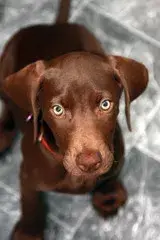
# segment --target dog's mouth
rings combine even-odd
[[[80,177],[87,180],[88,179],[98,179],[96,180],[106,177],[106,173],[108,177],[108,175],[113,165],[114,160],[114,156],[111,152],[110,155],[104,159],[103,158],[102,164],[98,169],[92,172],[85,172],[81,171],[77,165],[75,163],[75,161],[74,161],[70,162],[70,156],[65,157],[63,163],[65,168],[69,174],[69,175],[77,177]],[[72,163],[74,162],[74,164]]]
[[[79,171],[79,170],[76,166],[75,169],[70,170],[69,168],[65,166],[65,168],[70,176],[72,177],[76,177],[77,179],[77,177],[82,180],[88,181],[92,180],[93,181],[100,181],[101,179],[105,179],[107,174],[107,176],[109,175],[109,171],[107,167],[105,169],[105,167],[100,169],[96,171],[91,173],[87,172],[83,172]]]

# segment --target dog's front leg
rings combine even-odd
[[[44,202],[43,202],[41,193],[37,191],[29,175],[25,172],[23,167],[21,168],[20,177],[21,197],[21,217],[19,221],[16,225],[12,234],[12,240],[42,240],[43,238],[43,232],[45,225],[45,213]]]
[[[107,217],[116,213],[117,213],[118,209],[126,203],[127,199],[127,192],[125,188],[122,183],[118,180],[118,176],[123,166],[124,162],[124,144],[121,130],[118,124],[117,125],[115,130],[114,147],[115,151],[114,153],[115,163],[112,168],[110,172],[110,176],[113,176],[106,180],[102,181],[102,183],[94,190],[92,199],[93,205],[100,215],[104,217]]]
[[[119,208],[125,204],[127,200],[127,194],[126,190],[120,181],[116,180],[108,181],[107,181],[103,183],[93,192],[92,201],[94,207],[101,216],[105,218],[112,215],[116,214]]]

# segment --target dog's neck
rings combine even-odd
[[[50,154],[55,155],[55,151],[52,149],[43,136],[39,139],[39,141],[43,146]]]
[[[49,145],[44,137],[41,137],[38,141],[40,148],[42,152],[47,158],[52,159],[52,162],[54,158],[55,161],[53,162],[58,162],[58,163],[62,161],[63,157],[62,155],[57,152]]]
[[[58,153],[54,147],[52,146],[51,145],[48,140],[46,134],[45,136],[45,131],[44,126],[40,126],[42,127],[42,132],[41,130],[37,140],[43,153],[48,157],[59,161],[60,160],[64,159],[63,158],[62,154]],[[33,120],[33,115],[31,114],[27,116],[26,121],[27,123]]]

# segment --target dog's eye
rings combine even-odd
[[[111,102],[109,100],[105,99],[103,99],[100,103],[100,109],[102,109],[104,111],[108,110],[110,108],[111,104]]]
[[[57,104],[53,106],[53,110],[55,115],[60,116],[63,114],[64,114],[64,109],[61,105]]]

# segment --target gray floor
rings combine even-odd
[[[51,193],[48,197],[51,209],[48,218],[48,228],[46,231],[46,239],[51,240],[123,240],[160,240],[160,149],[159,145],[160,139],[160,83],[159,78],[160,70],[160,0],[94,0],[73,0],[73,6],[70,20],[81,23],[88,27],[100,40],[107,52],[114,54],[118,54],[136,59],[143,62],[150,69],[150,82],[147,91],[136,101],[132,105],[132,125],[134,130],[131,134],[127,130],[123,112],[124,105],[122,100],[120,117],[120,121],[123,128],[126,142],[126,163],[122,175],[123,180],[129,192],[129,197],[127,205],[121,209],[116,217],[109,219],[105,221],[98,217],[92,208],[89,201],[89,196],[77,196],[73,197],[64,195]],[[0,52],[4,44],[11,34],[21,27],[29,24],[43,22],[50,22],[54,17],[58,1],[56,0],[5,0],[0,0]],[[18,140],[14,147],[0,163],[0,240],[7,240],[10,232],[19,215],[18,168],[21,157]]]

